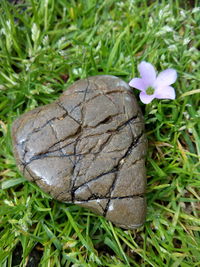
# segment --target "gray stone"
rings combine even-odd
[[[104,216],[118,226],[128,229],[133,229],[143,224],[146,212],[145,189],[146,182],[145,165],[145,158],[147,147],[147,143],[144,131],[144,124],[141,111],[131,90],[127,84],[116,76],[93,76],[76,82],[63,93],[54,103],[37,108],[24,114],[15,121],[12,128],[13,148],[17,164],[20,170],[28,180],[34,182],[41,188],[59,201],[74,203],[92,210],[96,213]]]

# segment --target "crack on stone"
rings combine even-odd
[[[28,151],[26,146],[29,141],[30,138],[32,134],[33,134],[40,131],[45,127],[48,125],[52,128],[51,122],[57,119],[60,119],[57,117],[55,117],[49,120],[44,124],[40,127],[38,127],[32,130],[32,132],[27,135],[25,140],[23,140],[23,143],[25,146],[23,150],[24,150],[23,159],[24,163],[25,162],[25,158],[26,154]],[[16,145],[20,145],[19,143]],[[32,126],[34,123],[33,121]],[[63,117],[65,114],[62,116]]]
[[[105,131],[105,132],[96,133],[92,134],[84,135],[86,136],[82,137],[84,138],[79,140],[83,140],[85,138],[96,136],[100,136],[104,133],[108,133],[113,134],[111,133],[116,134],[114,133],[118,132],[125,127],[126,127],[127,124],[131,123],[134,125],[138,123],[140,124],[141,123],[140,121],[136,122],[138,121],[135,122],[133,121],[135,120],[139,117],[137,116],[138,115],[134,116],[129,119],[123,123],[119,125],[114,129]],[[87,125],[88,130],[90,128],[96,128],[96,126],[94,127],[89,126],[89,128]],[[117,114],[116,116],[120,115],[121,114]],[[131,122],[133,122],[135,123],[133,123]]]
[[[46,121],[46,123],[45,123],[41,126],[33,129],[33,131],[29,133],[24,141],[25,142],[27,143],[28,142],[31,135],[40,131],[52,122],[52,121],[59,120],[62,118],[63,118],[63,116],[67,116],[68,115],[64,114],[62,116],[58,117],[54,117]]]
[[[97,94],[94,96],[90,98],[84,102],[86,104],[98,97],[100,96],[104,96],[103,95],[107,97],[109,94],[115,93],[119,93],[123,94],[124,92],[122,91],[114,90],[112,91],[103,93],[99,92],[99,94]],[[75,107],[68,112],[71,113],[76,109],[76,108],[81,106],[83,103],[82,101],[81,103],[80,103],[75,106],[73,106]],[[84,90],[82,91],[80,92],[83,93],[86,91]],[[81,93],[79,92],[81,91],[77,92],[77,93]],[[87,92],[88,94],[88,89]],[[98,88],[97,90],[99,90]],[[71,96],[70,94],[69,96]]]
[[[93,178],[77,187],[74,186],[79,175],[78,176],[79,173],[78,172],[76,178],[74,181],[71,186],[72,195],[73,195],[72,199],[74,200],[74,192],[79,188],[83,186],[92,181],[94,181],[103,176],[112,173],[118,173],[122,162],[124,158],[126,158],[138,144],[140,139],[143,134],[143,132],[136,138],[135,138],[125,153],[118,161],[116,165],[109,171],[105,173],[101,174],[96,177]],[[76,154],[76,146],[74,146],[74,150],[75,149],[73,154],[65,154],[57,156],[52,155],[50,155],[54,153],[50,152],[45,154],[40,154],[33,157],[31,159],[28,163],[24,164],[26,168],[32,161],[48,157],[60,157],[60,158],[64,157],[69,158],[73,156],[75,157],[79,156],[79,161],[81,156],[85,156],[87,154],[94,154],[95,156],[96,157],[92,160],[94,161],[96,158],[111,141],[114,135],[110,135],[108,139],[102,144],[98,152],[94,153],[91,153],[91,151],[89,151],[86,153],[80,154]],[[109,193],[111,194],[114,189],[115,184],[117,180],[117,177],[115,177],[115,178],[112,185],[111,186],[112,191]],[[73,174],[77,163],[76,158],[75,161],[71,161],[73,165]],[[87,174],[88,173],[84,174],[87,175]]]
[[[29,172],[28,173],[35,183],[36,182],[40,180],[42,180],[42,177],[39,177],[35,178],[31,173],[28,168],[27,169],[25,165],[24,170],[24,172],[27,171],[25,172]],[[24,174],[24,173],[23,173],[23,174]]]
[[[88,201],[91,200],[96,200],[105,196],[102,195],[97,193],[93,193],[91,189],[88,184],[88,182],[86,185],[90,193],[90,198],[89,196]],[[78,200],[77,196],[76,199],[77,200]]]
[[[88,92],[88,90],[90,83],[88,78],[86,78],[87,82],[87,86],[85,90],[83,100],[85,105],[86,97],[86,96]]]
[[[85,187],[83,186],[88,185],[88,183],[98,180],[98,179],[103,177],[104,176],[109,174],[116,173],[117,171],[116,167],[113,168],[107,172],[103,173],[99,175],[84,183],[83,183],[80,185],[76,187],[74,186],[73,190],[72,188],[73,192],[74,192],[82,187]]]
[[[89,182],[99,180],[97,179],[101,178],[101,177],[111,173],[115,173],[116,176],[111,186],[109,191],[109,195],[111,195],[115,187],[116,181],[117,183],[117,177],[120,169],[122,165],[121,163],[125,157],[126,158],[130,153],[131,155],[132,150],[138,145],[140,139],[143,134],[143,131],[138,137],[134,139],[130,146],[128,148],[124,155],[119,159],[117,163],[112,169],[105,173],[101,174],[94,178],[93,178],[86,182],[82,184],[77,187],[73,187],[72,189],[73,193],[78,189],[83,186],[87,185]],[[137,160],[136,161],[131,164],[135,164]],[[109,202],[107,205],[109,206]],[[138,159],[141,160],[141,159],[142,158]],[[107,208],[108,210],[108,207]]]
[[[81,126],[83,124],[81,123],[72,116],[70,114],[67,110],[60,102],[56,102],[57,105],[66,112],[66,116],[67,116],[73,120],[78,124]]]
[[[41,158],[39,157],[44,158],[41,156],[45,154],[47,155],[43,157],[46,157],[54,152],[58,152],[59,150],[62,154],[62,149],[73,143],[75,143],[75,147],[77,145],[78,141],[82,141],[83,139],[78,138],[77,137],[75,136],[79,134],[81,136],[83,132],[81,125],[77,130],[77,132],[60,140],[57,138],[57,134],[56,136],[56,140],[59,140],[44,151],[39,153],[39,154],[34,156],[27,162],[25,162],[25,157],[27,152],[29,152],[26,149],[26,144],[29,140],[26,139],[24,142],[25,143],[25,147],[24,151],[23,160],[25,165],[27,165],[33,160]],[[116,133],[117,132],[124,128],[127,125],[131,123],[138,118],[138,112],[136,115],[132,117],[122,124],[120,125],[115,129],[111,131],[109,130],[105,132],[107,133],[111,133],[111,136],[110,137],[114,136]],[[73,142],[64,146],[54,150],[50,152],[48,152],[50,149],[56,145],[58,145],[68,139],[71,139],[69,138],[77,138],[76,140]],[[46,122],[46,125],[49,124],[55,136],[55,130],[52,126],[52,120],[49,120],[47,124]],[[76,154],[72,154],[69,156],[76,156]],[[92,136],[97,136],[97,134],[95,134]],[[88,137],[87,138],[91,136],[91,135],[89,136],[84,137],[84,138]],[[101,151],[103,150],[99,150],[99,154]],[[64,156],[62,157],[67,157],[68,155]],[[101,134],[98,135],[102,135],[102,132]],[[114,135],[112,135],[113,132]],[[80,153],[79,155],[81,155]]]
[[[137,146],[140,139],[143,134],[143,132],[136,138],[134,138],[131,144],[128,148],[125,154],[119,159],[116,167],[117,169],[117,171],[115,175],[115,178],[110,188],[110,198],[105,208],[103,215],[106,217],[107,212],[109,209],[110,201],[112,192],[114,191],[115,187],[118,177],[119,171],[121,167],[123,164],[120,163],[123,162],[124,164],[123,160],[132,152],[133,148]],[[136,163],[131,163],[134,164]]]
[[[26,135],[26,139],[17,144],[22,151],[21,153],[23,173],[27,172],[31,179],[36,182],[44,179],[45,184],[45,177],[36,178],[31,173],[31,168],[27,166],[34,160],[40,160],[46,158],[69,158],[70,162],[66,159],[67,165],[62,168],[56,169],[56,175],[60,177],[67,171],[70,165],[69,174],[69,188],[64,189],[60,189],[59,193],[55,192],[54,197],[65,199],[74,203],[78,202],[85,203],[92,200],[96,200],[99,206],[102,210],[103,215],[106,217],[110,206],[111,200],[144,197],[144,194],[139,194],[124,196],[116,196],[116,191],[115,197],[111,197],[116,186],[121,169],[125,163],[131,162],[132,166],[146,157],[137,154],[138,159],[132,162],[132,156],[130,157],[135,147],[144,141],[141,139],[144,133],[143,131],[141,113],[137,106],[130,111],[126,109],[125,96],[132,95],[127,89],[127,93],[122,86],[122,89],[114,89],[106,92],[106,88],[107,84],[102,81],[102,88],[97,82],[87,78],[84,83],[85,89],[65,96],[65,97],[72,96],[76,93],[81,93],[75,101],[80,102],[69,111],[71,104],[68,107],[64,97],[61,101],[61,98],[54,102],[58,107],[59,115],[63,112],[61,116],[54,117],[48,120],[39,127],[34,128]],[[86,105],[91,101],[103,95],[105,98],[100,97],[107,102],[106,97],[114,105],[108,105],[114,108],[114,115],[106,114],[104,118],[94,126],[83,125],[86,120]],[[29,150],[28,141],[33,142],[31,135],[40,131],[49,125],[54,136],[50,146],[40,153],[30,154],[31,158],[27,160],[26,154]],[[77,123],[77,130],[75,133],[60,139],[58,125],[53,123],[57,120],[62,120],[67,117]],[[129,127],[131,132],[129,135],[132,140],[131,144],[121,149],[115,144],[111,151],[104,152],[104,150],[116,136],[120,131],[125,132],[130,130],[124,127]],[[115,174],[110,176],[112,179],[107,183],[103,193],[99,193],[93,192],[91,183],[109,174]],[[113,158],[110,165],[101,166],[102,162],[98,160],[99,169],[96,173],[97,177],[93,177],[94,173],[88,173],[90,166],[94,163],[98,156],[105,157],[105,160],[109,159],[110,153],[113,153]],[[84,200],[77,196],[76,191],[85,187],[89,190],[90,196]],[[133,126],[138,123],[142,125],[137,128],[142,130],[138,135]],[[89,180],[81,184],[79,180],[82,176]],[[112,123],[109,130],[102,131],[102,129],[108,129],[108,126],[102,127],[100,126]],[[74,112],[75,120],[72,113],[78,107],[78,113]],[[84,161],[81,160],[87,155],[91,155]],[[100,200],[107,200],[102,206]],[[30,128],[34,127],[34,121],[32,121]],[[130,117],[130,112],[137,113]],[[35,111],[34,117],[37,119],[37,114]],[[115,104],[115,97],[119,98]],[[86,161],[86,167],[82,165]],[[113,96],[110,94],[121,94]],[[43,110],[39,109],[38,114]],[[89,161],[91,158],[91,164]]]
[[[114,106],[118,109],[117,105],[116,104],[109,95],[110,94],[103,94]]]
[[[134,138],[133,142],[131,144],[125,154],[120,160],[119,163],[130,154],[131,154],[132,150],[137,146],[138,146],[140,140],[144,133],[143,131],[135,138]]]
[[[50,149],[51,151],[52,152],[57,152],[58,150],[59,149],[51,150],[52,149],[54,146],[59,145],[59,143],[65,142],[68,138],[69,140],[68,136],[64,138],[59,140],[59,141],[55,143],[49,147],[48,147],[47,151],[49,151]],[[66,148],[66,147],[71,145],[72,144],[76,142],[74,141],[73,141],[69,143],[59,148],[62,148],[60,149]]]
[[[56,140],[59,140],[57,134],[57,133],[52,124],[50,122],[50,125],[55,136]],[[60,144],[59,142],[59,147],[57,151],[60,151],[62,155],[61,157],[65,157],[65,155],[62,148],[61,149]],[[69,155],[69,159],[74,166],[74,163]]]
[[[76,204],[76,201],[84,203],[90,202],[88,201],[92,200],[109,200],[107,201],[116,200],[123,199],[138,198],[145,198],[145,194],[134,194],[136,195],[132,195],[117,197],[119,196],[113,197],[105,197],[91,198],[84,200],[76,198],[75,202]],[[103,209],[104,211],[106,210],[104,209]],[[104,215],[105,217],[107,216],[105,215]]]
[[[31,163],[36,160],[38,160],[46,158],[69,158],[73,156],[81,156],[85,154],[74,155],[76,154],[71,154],[55,155],[51,155],[51,152],[48,153],[42,154],[37,155],[32,157],[30,161],[27,162],[23,165],[27,166]],[[74,164],[73,160],[72,163]]]
[[[65,157],[76,156],[76,154],[63,154],[65,153],[61,150],[67,146],[63,146],[65,147],[60,147],[57,149],[53,151],[48,152],[50,148],[49,148],[46,150],[39,153],[38,154],[33,156],[28,162],[25,162],[26,165],[30,164],[33,160],[42,159],[42,158],[51,157]],[[77,135],[80,134],[81,131],[80,126],[77,130],[77,132],[72,135],[69,136],[64,139],[72,138],[76,138]],[[54,154],[56,152],[61,152],[62,155],[58,155],[56,156],[51,154]],[[52,126],[51,124],[50,124],[55,136],[56,136],[56,134],[55,130]],[[60,141],[56,143],[56,144],[60,144]],[[68,143],[67,147],[69,145]]]

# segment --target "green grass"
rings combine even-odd
[[[14,6],[7,1],[1,0],[0,5],[0,184],[0,266],[37,266],[36,262],[41,266],[87,266],[91,267],[96,266],[159,266],[182,267],[200,266],[200,91],[199,87],[200,75],[200,59],[199,55],[200,41],[200,10],[197,1],[168,0],[156,1],[76,0],[26,0]],[[19,115],[40,105],[51,103],[70,85],[78,79],[97,74],[110,74],[118,76],[128,82],[133,76],[138,76],[137,65],[142,60],[150,61],[160,71],[169,67],[175,68],[179,76],[175,85],[177,96],[176,100],[155,100],[150,104],[145,106],[140,102],[144,114],[149,145],[147,163],[147,192],[148,208],[146,222],[144,226],[134,231],[126,231],[113,225],[105,219],[77,206],[57,202],[34,185],[26,181],[18,171],[13,157],[10,130],[12,123]],[[138,99],[138,90],[133,90]],[[30,265],[32,261],[36,265]]]

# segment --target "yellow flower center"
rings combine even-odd
[[[155,90],[154,88],[150,86],[150,88],[149,86],[146,90],[146,94],[149,95],[153,95]]]

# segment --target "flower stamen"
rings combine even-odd
[[[153,95],[155,91],[155,89],[154,88],[150,86],[150,88],[149,86],[146,90],[146,94],[149,95]]]

